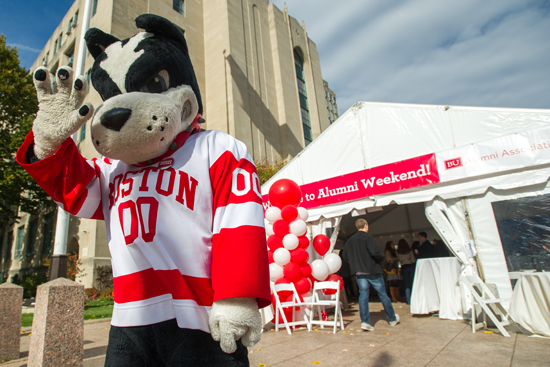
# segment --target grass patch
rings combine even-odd
[[[111,305],[104,305],[91,307],[86,310],[84,310],[84,319],[87,320],[95,319],[108,318],[112,317],[113,309],[113,304],[109,304]]]
[[[21,325],[23,327],[28,327],[32,326],[33,318],[34,314],[32,313],[24,313],[22,314]]]
[[[110,300],[99,300],[95,301],[91,301],[87,303],[88,309],[84,310],[84,320],[108,318],[112,317],[114,301]],[[21,327],[28,327],[32,326],[33,319],[34,315],[33,313],[22,313]]]

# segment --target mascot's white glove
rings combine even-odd
[[[39,110],[33,123],[34,145],[34,153],[39,160],[51,155],[74,133],[93,115],[93,107],[89,102],[80,107],[87,93],[87,83],[83,76],[78,77],[73,84],[73,70],[69,67],[65,66],[58,69],[55,79],[55,87],[52,86],[50,74],[47,68],[39,66],[34,73],[33,79],[37,94],[39,105]]]
[[[240,338],[244,346],[251,347],[260,341],[262,326],[261,315],[258,309],[256,299],[252,298],[230,298],[214,302],[210,315],[210,329],[213,339],[220,342],[221,349],[226,353],[231,353],[235,352],[237,347],[236,342]]]

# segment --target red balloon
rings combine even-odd
[[[298,216],[298,210],[295,206],[291,205],[287,205],[283,207],[281,211],[281,215],[282,219],[289,223],[295,220]]]
[[[340,281],[340,290],[341,292],[344,286],[343,281],[343,280],[339,275],[335,274],[330,274],[325,281],[331,281],[335,282]],[[336,290],[323,290],[323,293],[328,295],[337,293],[336,292]]]
[[[281,219],[276,221],[273,224],[273,232],[278,236],[281,238],[290,233],[290,230],[289,223]]]
[[[269,250],[268,250],[268,258],[269,264],[270,264],[274,262],[273,255],[273,251]]]
[[[299,245],[298,246],[303,249],[307,249],[309,246],[310,242],[308,238],[305,235],[303,236],[298,237],[299,241]]]
[[[316,236],[315,236],[313,240],[313,246],[315,250],[320,256],[324,256],[326,254],[330,247],[330,240],[326,235],[320,234]]]
[[[273,252],[277,249],[283,247],[283,243],[281,238],[276,235],[270,235],[267,240],[267,244],[270,250]]]
[[[270,187],[268,196],[271,204],[281,209],[285,206],[288,205],[298,206],[302,199],[302,195],[300,187],[293,181],[288,179],[281,179],[277,181]]]
[[[310,265],[308,264],[306,265],[301,267],[301,271],[304,277],[311,278],[312,274],[312,269]]]
[[[301,274],[300,266],[294,263],[290,262],[287,264],[283,267],[283,271],[284,277],[291,281],[291,282],[295,282],[304,276]]]
[[[300,248],[296,248],[296,249],[290,251],[291,258],[291,262],[293,262],[302,266],[308,262],[309,258],[309,254],[305,250]]]
[[[299,294],[303,294],[309,292],[311,288],[311,284],[307,278],[305,277],[303,277],[296,282],[294,282],[296,289]]]

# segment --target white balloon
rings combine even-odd
[[[326,255],[323,259],[324,261],[327,265],[331,274],[336,273],[340,268],[342,264],[342,262],[340,256],[334,253],[331,253]]]
[[[289,250],[293,250],[297,248],[299,244],[299,240],[297,236],[293,234],[288,234],[284,236],[283,241],[283,245],[285,249]]]
[[[274,226],[270,223],[265,224],[266,234],[268,237],[274,234],[273,227]]]
[[[279,279],[283,277],[283,268],[275,263],[271,263],[269,266],[269,270],[270,276],[271,281],[275,282]]]
[[[298,215],[299,219],[304,220],[302,221],[306,222],[309,216],[307,209],[306,209],[302,207],[298,207]]]
[[[265,217],[270,223],[274,223],[277,220],[282,219],[281,212],[282,211],[278,208],[273,206],[267,209],[265,213]]]
[[[281,267],[289,263],[291,258],[290,252],[285,248],[279,248],[274,251],[273,255],[273,259],[277,265],[281,266]]]
[[[296,236],[300,236],[304,235],[307,231],[307,227],[306,223],[302,220],[298,219],[290,223],[290,233],[296,235]]]
[[[328,266],[323,260],[317,259],[319,260],[314,260],[311,265],[312,269],[312,274],[314,278],[320,281],[324,281],[328,276],[330,274]]]

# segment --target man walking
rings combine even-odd
[[[361,321],[361,329],[368,331],[373,331],[374,329],[370,322],[369,297],[370,286],[372,285],[376,291],[383,305],[390,326],[394,326],[398,324],[400,319],[395,313],[389,297],[387,296],[380,263],[385,257],[379,250],[373,237],[368,232],[368,222],[364,219],[358,219],[355,223],[358,230],[346,243],[343,254],[343,258],[349,263],[351,270],[356,276],[357,283],[359,288],[359,304]]]

